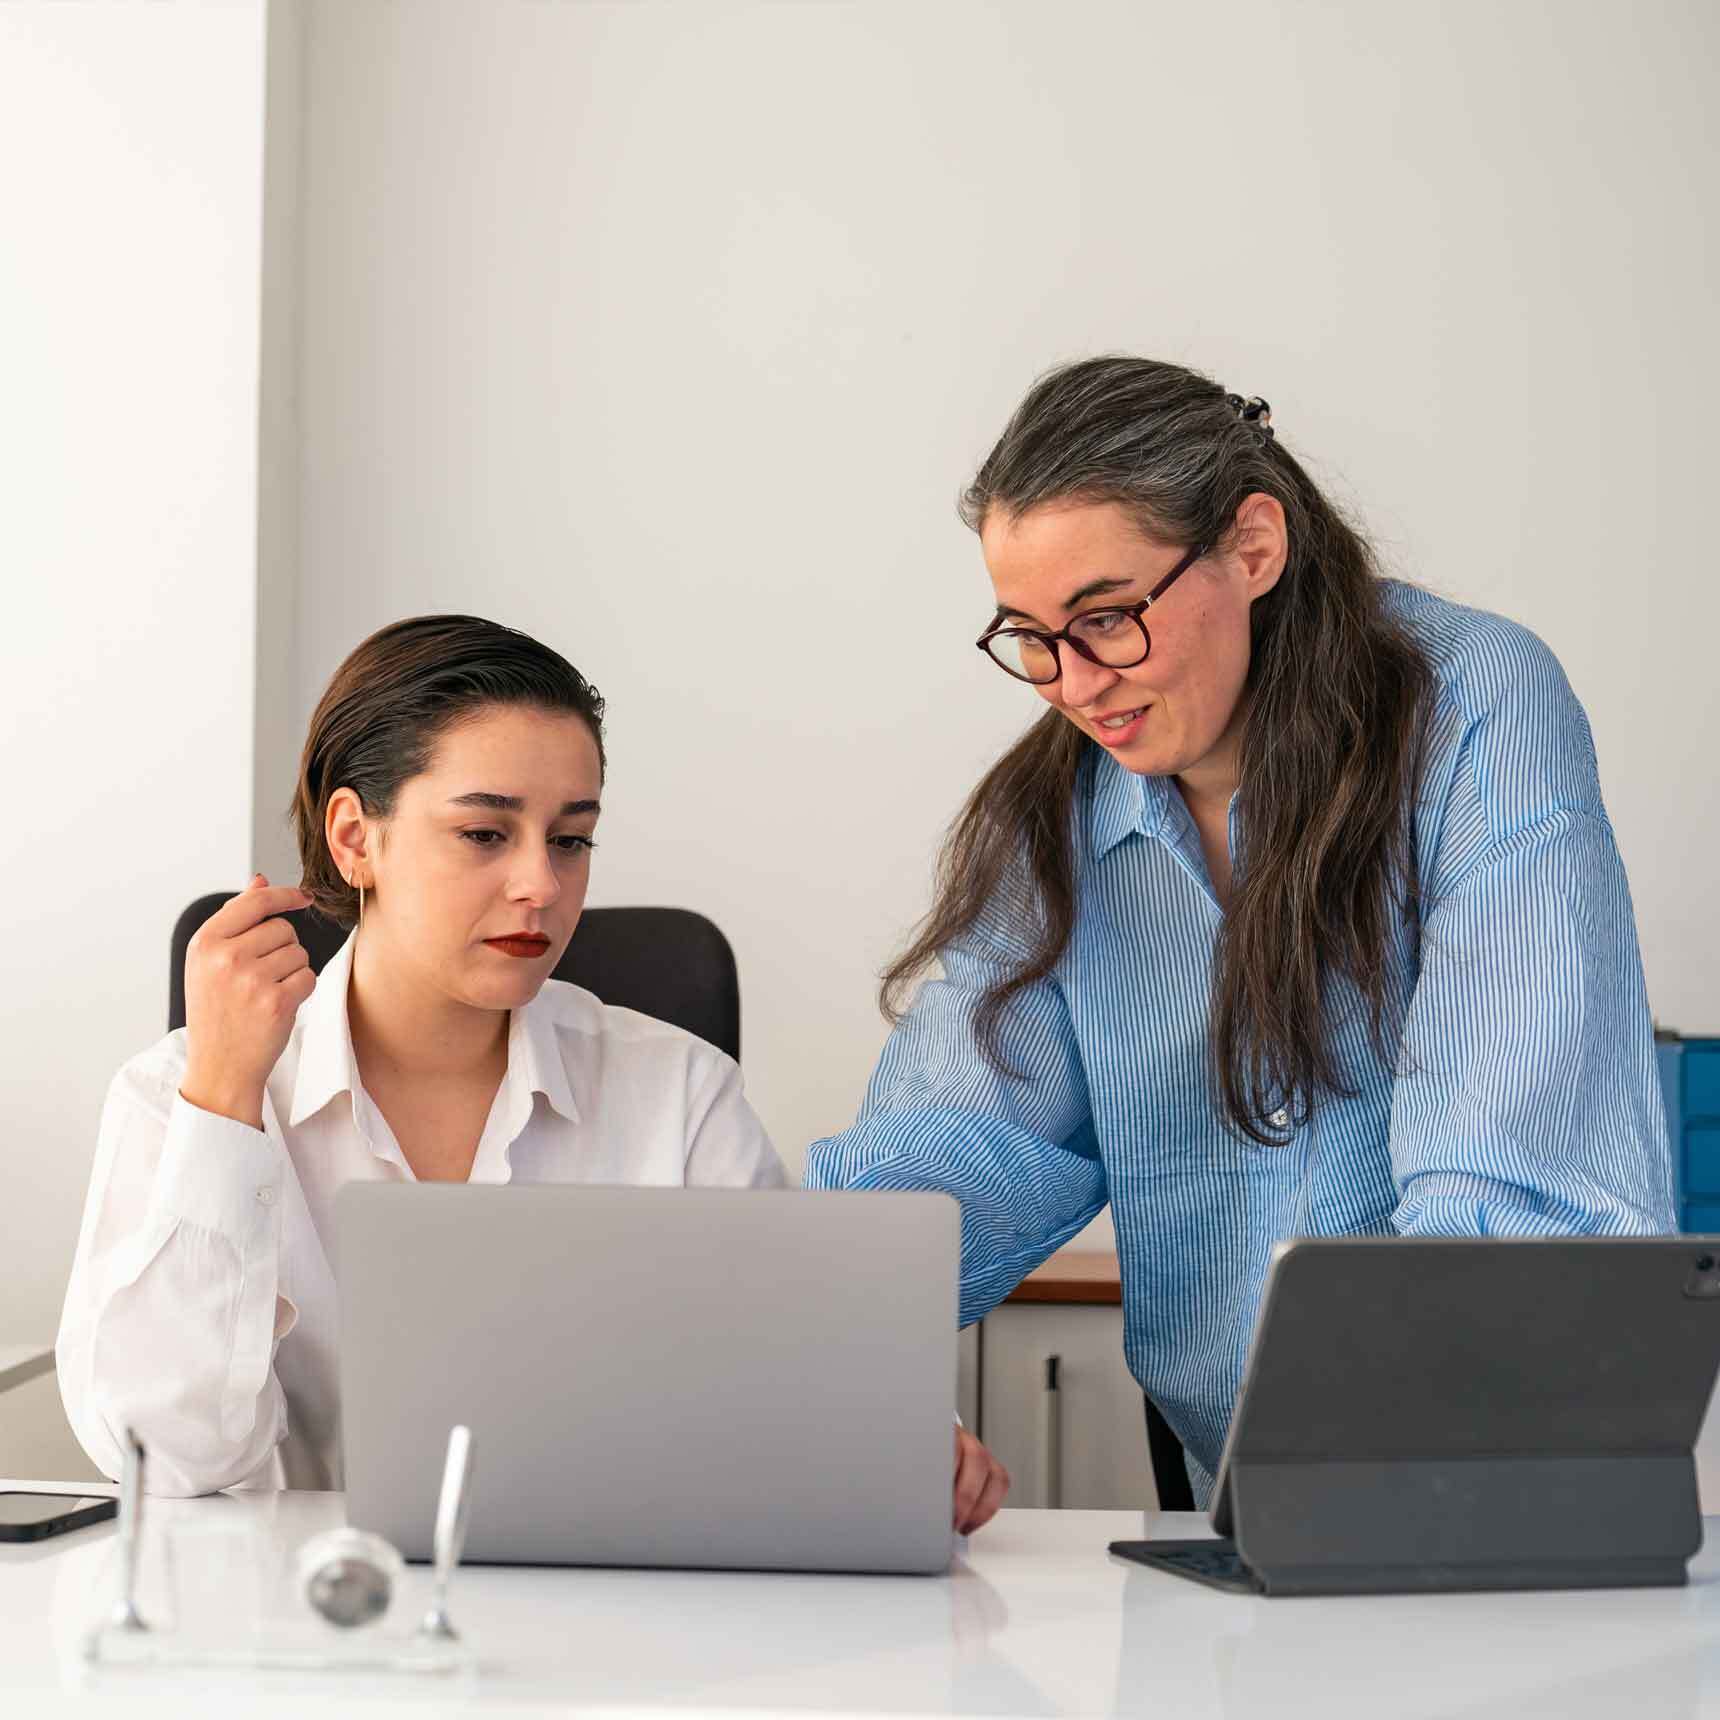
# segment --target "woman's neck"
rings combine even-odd
[[[1204,757],[1174,779],[1195,826],[1201,844],[1213,893],[1222,911],[1229,911],[1233,893],[1233,861],[1229,838],[1229,808],[1240,782],[1244,711],[1240,708],[1217,745]]]
[[[499,1081],[507,1066],[510,1012],[476,1008],[405,982],[399,972],[383,959],[375,944],[360,936],[356,943],[347,1000],[349,1031],[360,1075],[367,1085],[402,1078],[439,1082]]]
[[[1229,804],[1240,784],[1243,719],[1240,710],[1213,749],[1196,763],[1178,774],[1174,780],[1191,812],[1197,820],[1220,821],[1227,819]]]

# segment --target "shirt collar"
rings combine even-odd
[[[362,1094],[351,1043],[347,1003],[355,938],[351,934],[323,968],[314,991],[299,1010],[299,1057],[290,1110],[290,1126],[296,1127],[342,1092],[352,1095],[356,1106]],[[527,1096],[541,1092],[554,1110],[571,1123],[580,1120],[551,1011],[541,990],[527,1005],[512,1012],[509,1034],[508,1068],[503,1085]]]
[[[352,964],[353,938],[351,934],[323,968],[312,994],[299,1009],[299,1057],[288,1124],[295,1128],[341,1092],[358,1093],[358,1082],[351,1046],[346,1004]]]
[[[579,1119],[566,1072],[553,1017],[544,1004],[541,991],[528,1005],[512,1012],[508,1040],[508,1065],[491,1114],[477,1147],[468,1178],[474,1183],[507,1182],[513,1179],[512,1152],[532,1121],[537,1095],[541,1093],[549,1107],[571,1124]]]
[[[571,1088],[552,1011],[542,988],[524,1007],[513,1012],[510,1028],[508,1081],[513,1082],[517,1071],[520,1085],[527,1094],[542,1093],[551,1107],[568,1122],[579,1122],[579,1112]]]
[[[1132,835],[1152,836],[1158,834],[1164,823],[1170,789],[1166,778],[1140,775],[1127,770],[1112,756],[1100,752],[1091,761],[1091,798],[1088,816],[1088,829],[1093,860],[1100,861]]]

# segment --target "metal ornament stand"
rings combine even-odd
[[[172,1538],[158,1537],[153,1582],[144,1587],[142,1526],[145,1452],[129,1430],[121,1492],[115,1566],[116,1597],[100,1614],[83,1641],[83,1665],[90,1675],[152,1668],[236,1673],[329,1671],[391,1682],[399,1675],[473,1679],[479,1665],[470,1644],[454,1627],[448,1613],[448,1585],[461,1554],[466,1531],[472,1446],[469,1428],[458,1426],[451,1432],[436,1517],[432,1603],[416,1626],[401,1607],[393,1621],[381,1622],[406,1567],[396,1551],[378,1537],[342,1528],[301,1548],[300,1558],[265,1571],[251,1558],[244,1574],[259,1582],[259,1601],[242,1636],[213,1606],[200,1607],[184,1590]]]

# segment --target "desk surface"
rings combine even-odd
[[[1168,1720],[1487,1716],[1665,1720],[1720,1714],[1720,1537],[1712,1535],[1684,1590],[1269,1601],[1223,1594],[1111,1559],[1104,1547],[1114,1537],[1203,1533],[1204,1519],[1119,1513],[1008,1510],[970,1542],[948,1578],[868,1578],[468,1567],[456,1576],[449,1609],[483,1663],[473,1688],[403,1679],[391,1697],[367,1694],[361,1712],[401,1709],[436,1717],[490,1708],[514,1718],[574,1711],[1020,1715],[1151,1713]],[[234,1675],[150,1671],[102,1674],[86,1687],[75,1684],[77,1644],[105,1586],[115,1537],[109,1524],[35,1546],[0,1546],[0,1712],[24,1717],[120,1713],[137,1720],[202,1711],[302,1716],[344,1689],[332,1674],[275,1674],[235,1686]],[[278,1561],[308,1535],[343,1520],[339,1495],[300,1494],[151,1502],[153,1544],[204,1550],[223,1573],[202,1583],[204,1597],[236,1597],[232,1546]],[[427,1589],[427,1572],[413,1567],[398,1605],[415,1618]]]

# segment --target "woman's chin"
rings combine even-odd
[[[1163,746],[1144,738],[1134,744],[1108,751],[1130,773],[1146,776],[1166,776],[1176,774],[1182,767],[1181,762],[1168,754]]]
[[[535,997],[548,977],[547,969],[536,963],[520,963],[521,968],[529,966],[532,971],[516,973],[492,973],[468,974],[460,990],[464,1000],[473,1007],[498,1010],[510,1010],[523,1007]]]

